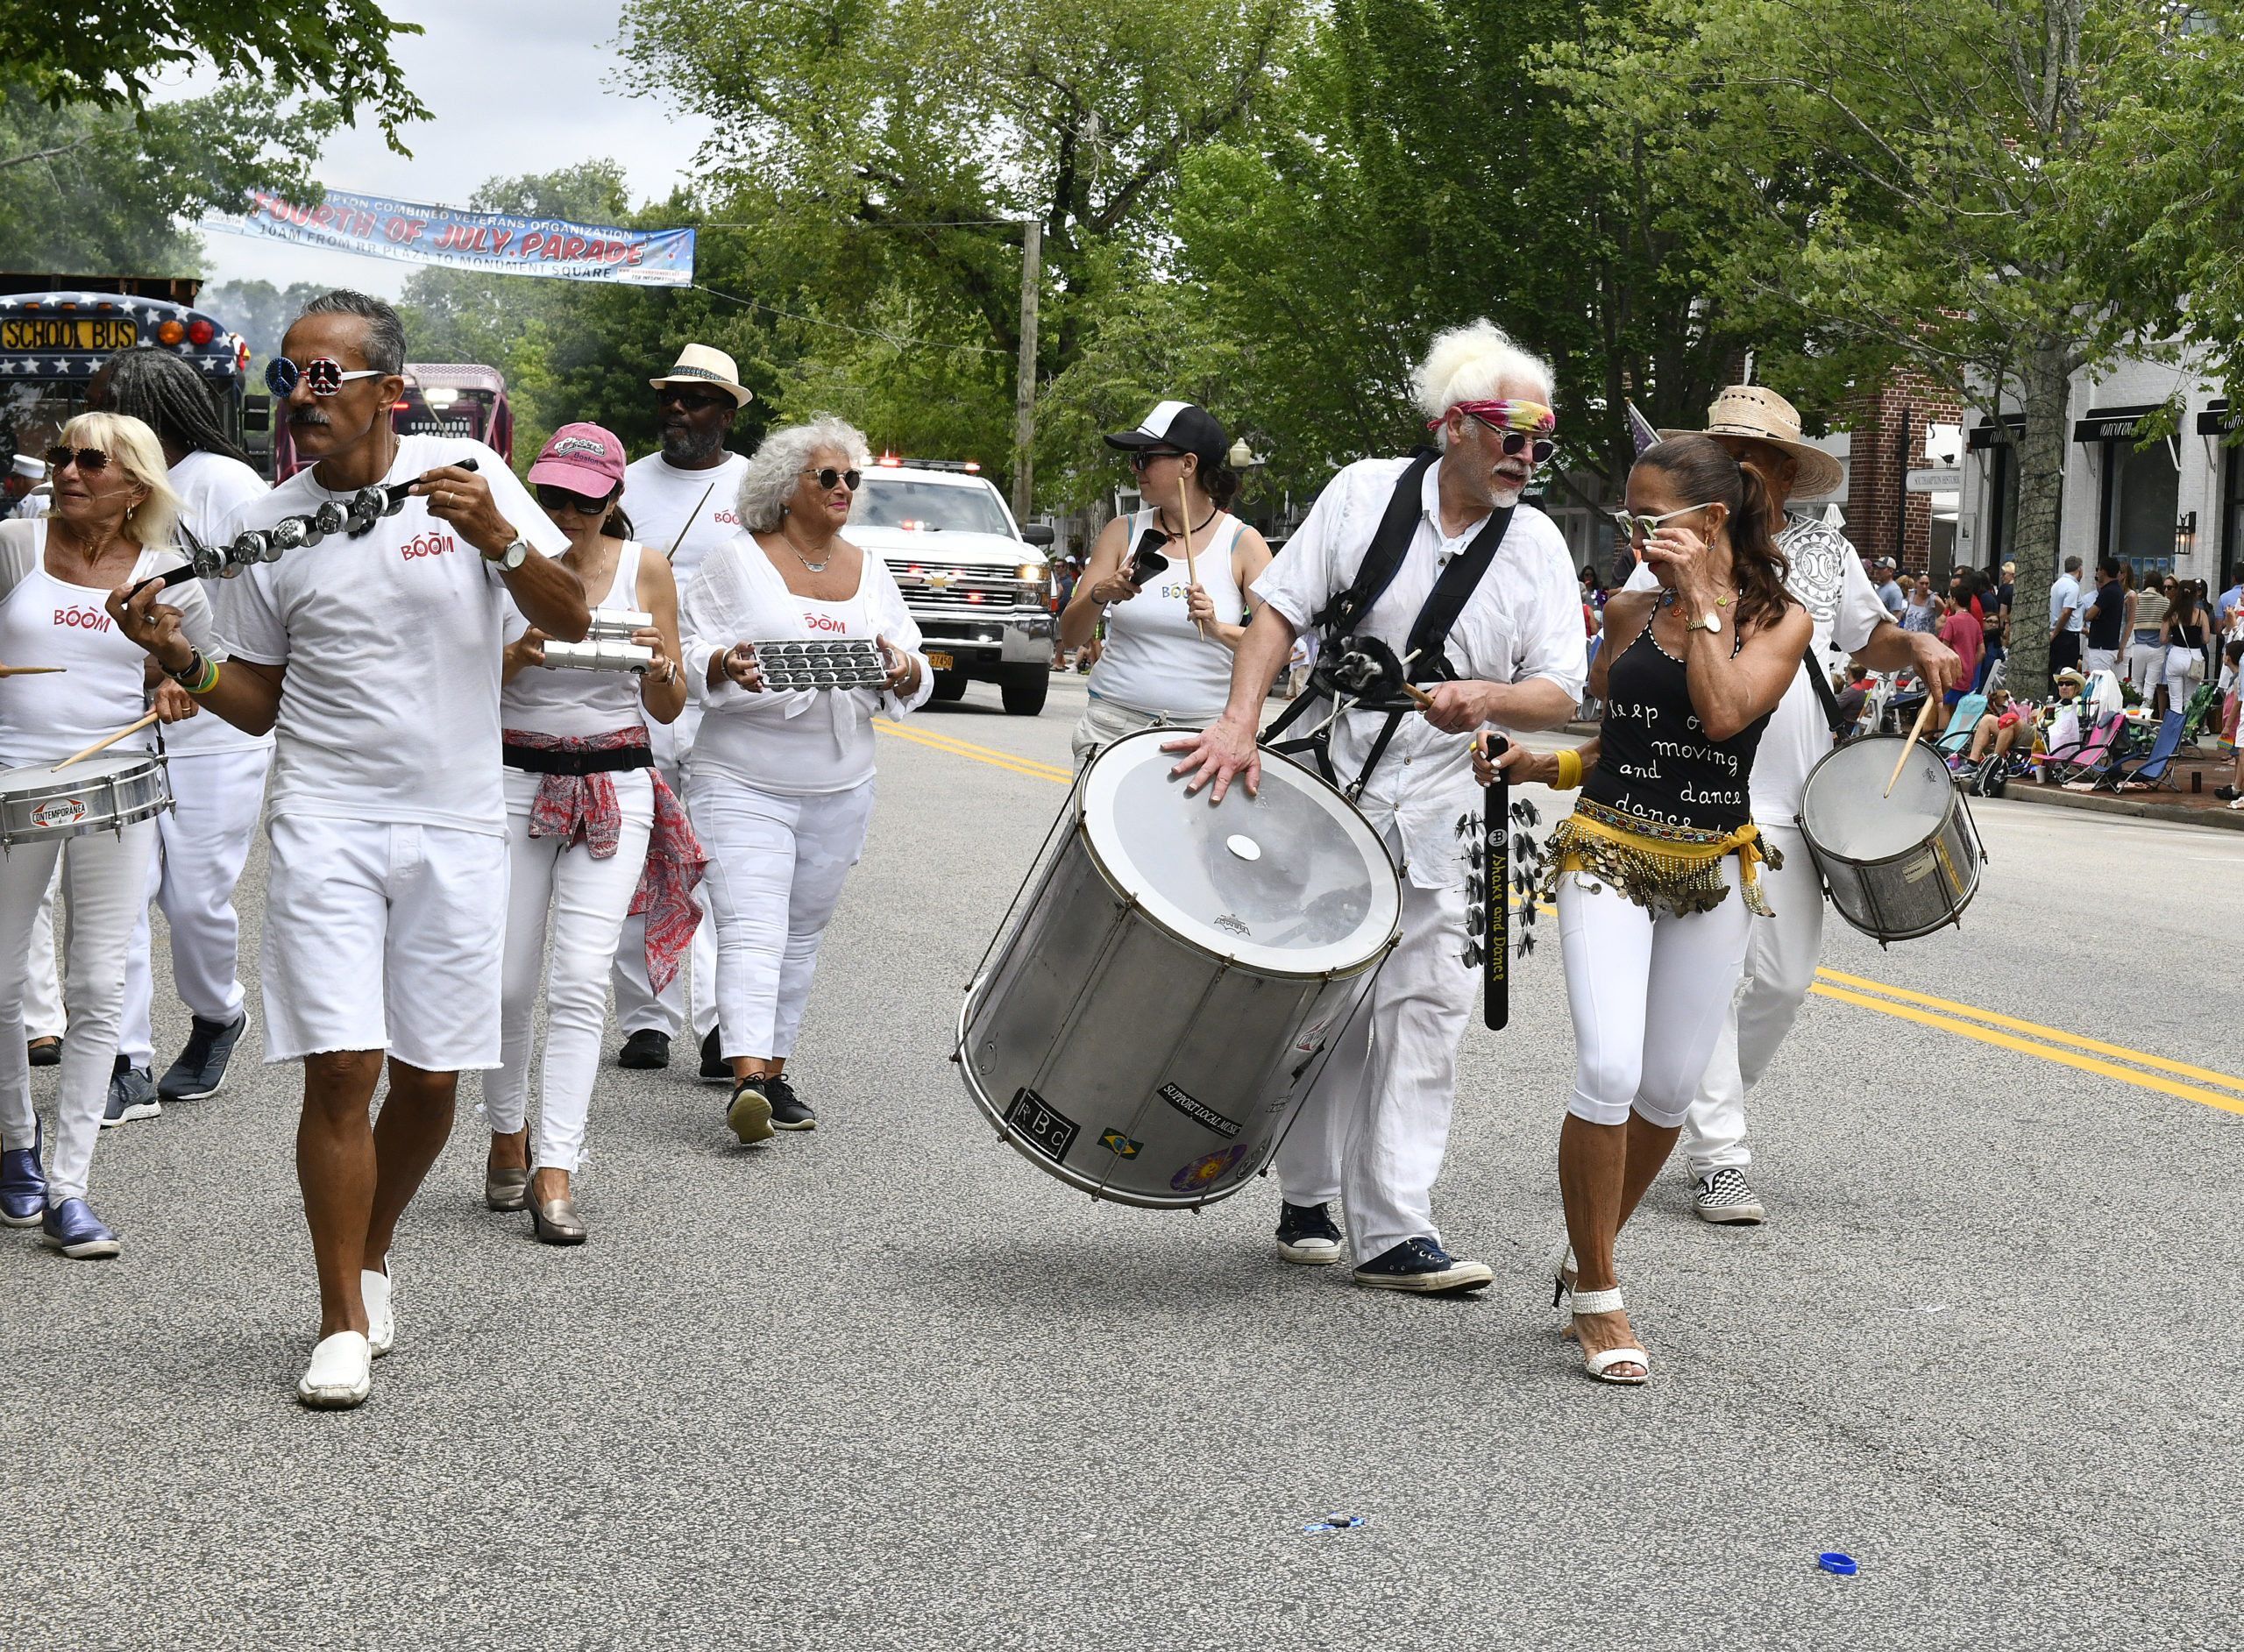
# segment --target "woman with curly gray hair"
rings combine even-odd
[[[865,436],[839,418],[820,415],[770,435],[750,460],[736,495],[742,531],[709,554],[681,598],[680,628],[687,670],[706,711],[686,786],[689,815],[710,861],[704,878],[717,934],[716,994],[721,1047],[735,1074],[726,1123],[743,1143],[769,1140],[774,1129],[813,1129],[816,1118],[782,1074],[795,1043],[822,934],[864,841],[874,797],[874,712],[898,717],[926,702],[933,680],[917,628],[884,563],[842,537],[863,467],[871,463]],[[796,638],[875,638],[888,670],[883,687],[765,691],[756,658],[756,645]]]

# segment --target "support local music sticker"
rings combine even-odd
[[[1184,1192],[1211,1187],[1246,1158],[1247,1148],[1243,1145],[1234,1145],[1196,1160],[1177,1171],[1170,1179],[1173,1190]]]

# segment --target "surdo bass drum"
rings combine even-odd
[[[955,1056],[970,1095],[1005,1139],[1039,1168],[1095,1196],[1149,1208],[1196,1207],[1231,1195],[1268,1161],[1399,935],[1400,888],[1381,840],[1350,803],[1304,769],[1265,756],[1258,797],[1234,782],[1220,805],[1168,775],[1177,757],[1160,748],[1176,731],[1154,728],[1115,741],[1085,768],[964,997]]]
[[[1861,738],[1832,750],[1811,769],[1803,791],[1799,826],[1833,903],[1847,923],[1884,944],[1918,938],[1959,919],[1978,887],[1985,854],[1975,824],[1942,757],[1929,745],[1912,742],[1895,776],[1897,735]]]
[[[52,764],[25,766],[0,773],[0,850],[28,843],[87,835],[146,819],[172,806],[166,762],[161,755],[142,752],[127,754],[100,754],[78,759],[59,776]]]

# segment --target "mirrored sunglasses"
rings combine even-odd
[[[333,358],[317,358],[300,365],[287,357],[276,357],[269,362],[264,377],[269,391],[277,398],[287,399],[301,379],[307,381],[312,395],[323,397],[337,394],[345,381],[383,377],[378,370],[345,370]]]

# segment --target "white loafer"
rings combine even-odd
[[[319,1340],[296,1391],[299,1402],[309,1408],[348,1409],[363,1404],[371,1393],[371,1352],[367,1339],[356,1332],[342,1331]]]
[[[367,1341],[373,1358],[389,1354],[394,1341],[394,1319],[391,1303],[393,1279],[387,1271],[362,1270],[360,1279],[362,1299],[368,1318]],[[385,1269],[390,1265],[386,1258]]]

